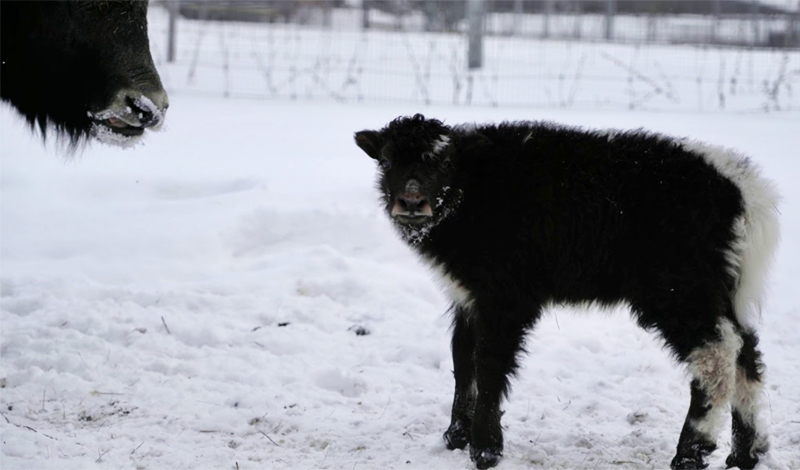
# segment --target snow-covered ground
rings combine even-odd
[[[779,185],[785,197],[781,210],[784,235],[762,324],[762,345],[769,368],[766,413],[774,447],[762,468],[800,469],[800,310],[796,286],[800,285],[800,135],[798,114],[691,114],[468,108],[429,108],[237,100],[173,93],[166,129],[132,151],[94,145],[70,161],[40,144],[6,105],[0,114],[0,258],[1,265],[0,466],[4,469],[472,469],[467,452],[447,452],[440,438],[449,421],[453,382],[445,299],[427,271],[397,239],[379,208],[373,184],[375,165],[352,142],[353,131],[379,127],[398,115],[421,111],[449,122],[546,119],[592,127],[642,127],[735,147],[753,156]],[[562,309],[552,310],[529,338],[527,359],[505,407],[506,455],[499,468],[665,468],[672,456],[689,401],[688,380],[652,336],[637,329],[623,311],[585,315]],[[727,431],[711,460],[712,468],[721,469],[730,444]]]

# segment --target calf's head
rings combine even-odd
[[[355,133],[356,144],[379,164],[378,187],[387,213],[406,235],[417,235],[434,226],[451,213],[459,202],[460,191],[453,186],[455,155],[451,129],[440,121],[417,114],[412,117],[399,117],[381,130],[366,130]]]
[[[104,142],[125,145],[134,144],[146,129],[158,129],[162,124],[169,102],[150,54],[146,17],[148,2],[144,0],[63,0],[59,1],[2,1],[2,98],[17,108],[32,125],[37,124],[45,136],[50,125],[76,143],[84,137],[93,136]]]

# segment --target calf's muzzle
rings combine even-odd
[[[392,217],[404,222],[418,223],[426,220],[433,215],[431,205],[429,201],[420,191],[420,183],[412,179],[407,182],[403,192],[397,195],[394,202],[391,213]]]

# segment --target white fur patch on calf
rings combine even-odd
[[[719,341],[710,342],[692,352],[688,358],[688,369],[693,378],[699,382],[701,388],[707,396],[707,401],[706,405],[711,407],[707,414],[701,419],[692,423],[695,429],[706,436],[710,442],[715,442],[722,425],[722,412],[734,394],[736,386],[736,361],[743,342],[741,336],[737,333],[729,320],[721,319],[717,327],[720,337]]]
[[[732,406],[739,411],[744,421],[748,423],[754,423],[763,405],[761,398],[761,394],[763,389],[763,385],[761,381],[753,381],[748,379],[745,371],[741,368],[737,368],[735,386],[735,390],[731,400]]]
[[[450,142],[450,138],[448,135],[442,134],[437,140],[433,141],[431,150],[422,153],[423,160],[429,160],[438,159],[440,155],[439,154],[445,149],[446,149]]]
[[[435,275],[435,279],[444,291],[448,298],[455,304],[468,312],[472,307],[474,303],[474,298],[471,292],[464,287],[459,281],[447,273],[442,264],[438,263],[435,259],[422,258],[423,261],[431,268]]]
[[[444,134],[439,137],[439,139],[433,142],[432,154],[436,155],[443,150],[449,145],[450,141],[450,137]]]
[[[767,434],[765,433],[766,427],[763,421],[761,411],[765,407],[762,398],[763,383],[760,381],[753,381],[747,378],[747,374],[742,368],[738,367],[736,374],[736,380],[735,389],[731,400],[731,404],[734,410],[738,411],[744,423],[752,427],[756,433],[752,448],[747,450],[752,457],[758,450],[766,450],[769,446],[769,439]]]
[[[738,321],[743,327],[753,329],[753,319],[760,316],[769,268],[780,238],[780,231],[777,210],[780,197],[776,188],[772,182],[762,176],[760,168],[747,157],[731,149],[688,140],[681,140],[682,147],[701,156],[740,189],[745,205],[743,217],[737,221],[733,229],[736,240],[726,253],[731,271],[737,278],[737,286],[734,298],[734,308]]]

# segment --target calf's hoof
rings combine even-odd
[[[705,469],[708,465],[705,458],[713,452],[716,448],[715,443],[701,442],[690,442],[683,445],[679,444],[677,454],[673,459],[670,465],[672,470],[694,470]]]
[[[452,423],[443,436],[446,446],[448,450],[465,449],[469,441],[469,436],[467,431],[468,427],[463,426],[460,421]]]
[[[769,442],[767,436],[751,437],[755,440],[747,443],[738,442],[734,438],[734,444],[731,453],[726,459],[726,468],[732,468],[737,467],[742,470],[750,470],[754,468],[760,460],[769,450]]]
[[[472,446],[470,449],[470,455],[471,459],[476,465],[479,470],[483,470],[494,467],[497,465],[502,457],[502,448],[491,448],[479,449]]]
[[[759,455],[757,452],[755,455],[743,454],[731,453],[726,459],[726,468],[732,468],[736,467],[742,470],[752,470],[756,465],[759,461]]]
[[[680,455],[676,455],[673,459],[670,465],[672,470],[699,470],[707,468],[708,464],[705,460],[705,455],[709,455],[706,453],[697,452],[692,454]]]

